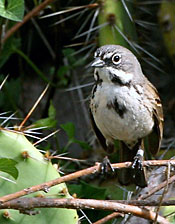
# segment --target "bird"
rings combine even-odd
[[[120,169],[117,175],[119,183],[126,185],[133,183],[137,186],[143,188],[147,186],[147,174],[145,168],[143,167],[144,153],[144,142],[146,138],[149,143],[149,153],[154,156],[158,153],[160,147],[163,134],[163,111],[161,101],[157,90],[146,77],[143,73],[141,66],[136,56],[128,49],[119,45],[104,45],[97,49],[94,54],[94,61],[90,64],[94,69],[94,77],[95,81],[92,90],[90,98],[90,104],[89,108],[91,121],[93,129],[101,145],[107,153],[111,153],[115,148],[115,142],[118,141],[120,146],[119,149],[119,162],[131,161],[132,165],[131,168]]]

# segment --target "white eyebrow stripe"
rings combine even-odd
[[[111,52],[111,53],[104,54],[103,59],[109,58],[107,59],[111,58],[114,53],[115,52]]]

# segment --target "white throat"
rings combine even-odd
[[[104,67],[102,68],[96,68],[95,70],[94,77],[97,82],[97,80],[98,76],[97,78],[96,72],[98,72],[99,76],[99,78],[103,80],[105,82],[111,82],[111,76],[117,76],[115,77],[122,81],[120,82],[124,84],[123,85],[130,83],[133,77],[133,74],[125,72],[122,70],[116,69],[112,67]]]

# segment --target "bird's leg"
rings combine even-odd
[[[134,161],[132,165],[132,169],[136,169],[143,170],[143,164],[144,150],[140,147],[142,146],[140,146],[137,152],[135,158],[134,156]]]
[[[111,165],[110,161],[107,156],[105,156],[101,164],[100,163],[100,168],[101,172],[103,175],[107,174],[109,170],[113,172],[114,172],[114,169]]]
[[[132,171],[133,176],[133,180],[137,186],[138,186],[143,188],[147,186],[146,170],[145,169],[143,166],[143,160],[144,152],[140,145],[139,148],[137,152],[135,158],[134,156],[134,160],[131,169],[132,167],[133,173]]]

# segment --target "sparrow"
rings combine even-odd
[[[141,66],[135,55],[128,49],[119,45],[104,45],[96,50],[94,57],[95,59],[91,65],[94,69],[94,75],[95,83],[93,87],[90,99],[90,115],[92,126],[97,137],[103,148],[109,153],[114,150],[116,140],[118,140],[120,145],[119,149],[120,161],[118,162],[132,161],[132,167],[128,169],[126,168],[118,170],[118,179],[121,184],[126,185],[133,183],[142,188],[147,186],[147,182],[146,171],[142,164],[144,156],[144,141],[146,137],[149,143],[149,152],[154,156],[159,150],[163,133],[163,116],[162,105],[157,90],[148,80],[144,75],[142,71]]]

